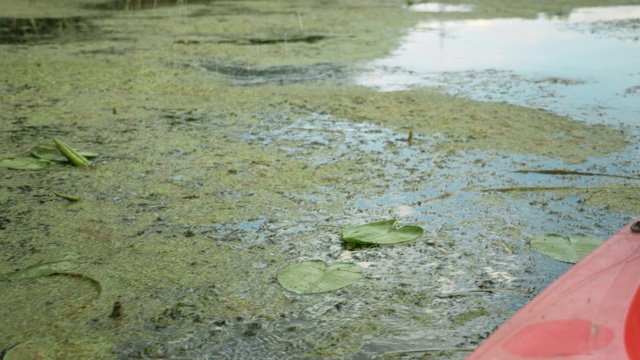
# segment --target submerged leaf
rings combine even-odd
[[[17,280],[43,277],[60,273],[67,273],[75,269],[79,266],[78,255],[74,253],[63,253],[40,261],[19,271],[13,272],[6,274],[0,278],[0,281],[7,280]]]
[[[20,158],[6,159],[0,160],[0,167],[4,167],[12,169],[23,170],[37,170],[45,168],[52,164],[48,160],[33,158],[35,157],[18,157]]]
[[[84,336],[76,337],[62,341],[56,337],[56,332],[49,332],[52,334],[46,335],[32,335],[28,337],[22,342],[9,349],[5,348],[3,360],[51,359],[74,358],[92,358],[97,359],[112,358],[113,347],[113,343],[106,338],[95,335],[85,334]],[[72,356],[68,355],[69,349],[73,349]]]
[[[282,270],[277,277],[278,282],[286,289],[297,294],[312,294],[332,291],[353,284],[362,277],[362,268],[355,264],[351,263],[338,263],[328,267],[326,263],[320,260],[313,260],[291,265]]]
[[[417,226],[406,225],[393,231],[393,229],[398,221],[394,219],[348,227],[342,230],[342,236],[345,242],[360,244],[391,244],[404,242],[414,240],[422,235],[423,229]]]
[[[555,234],[545,234],[537,236],[531,240],[531,246],[540,253],[556,260],[568,263],[576,263],[578,262],[601,244],[604,242],[602,240],[581,234],[574,234],[567,237]]]
[[[69,201],[72,202],[76,202],[82,200],[82,198],[75,196],[61,193],[53,192],[53,194],[59,197]]]

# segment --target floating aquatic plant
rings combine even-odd
[[[313,294],[333,291],[352,284],[359,280],[362,276],[362,268],[356,264],[350,263],[339,263],[328,266],[324,261],[318,260],[310,260],[288,266],[281,271],[277,277],[278,282],[286,289],[297,294]]]
[[[57,147],[60,151],[67,159],[71,164],[77,167],[85,167],[91,165],[88,159],[82,155],[76,150],[67,144],[61,141],[54,137],[54,141]]]
[[[42,145],[37,145],[31,148],[30,152],[32,156],[42,159],[59,162],[66,162],[67,158],[60,151],[55,144],[44,144]],[[97,157],[100,155],[94,152],[81,150],[77,150],[77,153],[83,156],[88,159]]]
[[[51,165],[52,161],[31,157],[17,157],[19,158],[4,159],[0,160],[0,167],[4,167],[12,169],[21,170],[38,170],[43,169]]]
[[[581,234],[574,234],[567,237],[555,234],[545,234],[534,237],[531,241],[531,246],[537,251],[544,255],[552,258],[556,260],[568,263],[576,263],[586,256],[601,244],[602,240]]]
[[[345,242],[360,244],[393,244],[415,240],[422,235],[423,231],[421,227],[411,225],[407,225],[394,230],[398,220],[392,219],[383,221],[348,227],[342,230],[342,237]]]
[[[30,156],[24,157],[9,158],[0,160],[0,167],[4,167],[19,170],[36,170],[43,169],[49,166],[54,162],[69,162],[73,165],[79,167],[84,167],[91,164],[88,159],[98,157],[100,154],[91,151],[77,150],[65,143],[59,140],[54,138],[55,144],[34,145],[30,150]]]

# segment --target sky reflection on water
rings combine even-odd
[[[632,35],[618,36],[626,30],[616,25],[616,21],[640,21],[640,5],[604,8],[580,8],[563,17],[539,15],[537,19],[489,19],[422,22],[411,30],[399,48],[386,58],[369,63],[371,72],[357,79],[360,84],[377,87],[384,91],[397,90],[418,86],[445,85],[451,93],[466,95],[483,100],[502,101],[533,107],[539,107],[592,122],[621,123],[640,125],[640,39]]]

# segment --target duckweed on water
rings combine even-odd
[[[103,154],[90,173],[57,166],[38,172],[0,170],[0,245],[4,249],[0,273],[11,273],[68,250],[84,254],[77,271],[103,285],[98,299],[92,285],[81,279],[51,276],[17,283],[2,281],[0,345],[19,343],[26,352],[50,347],[70,358],[159,357],[241,357],[300,355],[328,358],[369,357],[409,348],[418,341],[435,349],[470,348],[564,269],[529,250],[523,240],[523,226],[535,234],[597,224],[598,236],[618,228],[620,220],[599,207],[608,204],[637,210],[638,198],[623,181],[592,190],[503,193],[468,191],[475,188],[529,186],[534,174],[509,174],[532,163],[537,168],[564,167],[565,162],[597,167],[578,171],[604,173],[594,161],[614,159],[627,148],[629,134],[607,126],[589,125],[543,111],[498,103],[485,103],[443,95],[433,88],[383,93],[349,84],[350,72],[359,72],[354,62],[388,55],[406,29],[430,14],[409,13],[395,1],[319,2],[215,2],[199,5],[120,13],[89,19],[102,33],[91,41],[3,47],[0,82],[6,101],[0,102],[0,156],[8,157],[52,137],[66,138],[73,134],[73,147],[95,149]],[[284,264],[313,257],[331,264],[348,257],[377,269],[350,286],[317,296],[291,295],[279,286],[275,277]],[[338,235],[339,229],[362,219],[399,217],[425,228],[425,241],[347,251]],[[332,63],[283,76],[282,82],[267,79],[254,86],[231,86],[245,75],[233,69],[254,69],[248,74],[268,74],[270,69],[300,69],[317,63]],[[530,12],[568,7],[569,2],[516,2]],[[515,12],[515,8],[489,0],[478,12]],[[51,196],[52,191],[81,195],[82,202],[65,203]],[[558,186],[595,186],[586,180],[554,179]],[[117,300],[123,305],[123,315],[117,319],[109,317]],[[43,2],[36,0],[32,9],[41,10]],[[318,39],[293,42],[284,39]],[[220,63],[227,72],[215,71]]]

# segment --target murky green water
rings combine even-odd
[[[36,172],[0,168],[0,274],[12,273],[73,252],[72,274],[0,282],[0,347],[5,359],[32,357],[71,359],[99,358],[282,359],[463,358],[507,318],[569,267],[533,252],[527,241],[540,233],[584,233],[605,239],[638,214],[637,178],[514,173],[523,169],[559,169],[637,177],[637,123],[583,122],[547,111],[499,102],[480,102],[417,83],[409,90],[380,92],[356,83],[384,76],[371,72],[371,62],[385,61],[416,27],[427,22],[482,18],[488,25],[506,22],[491,18],[535,18],[537,13],[570,13],[573,9],[605,5],[593,0],[578,4],[481,1],[469,12],[443,5],[419,13],[398,2],[232,1],[180,2],[35,1],[24,3],[0,2],[4,39],[0,49],[0,158],[19,156],[35,145],[58,137],[79,148],[102,153],[90,170],[58,165]],[[303,296],[287,292],[276,283],[277,272],[289,264],[311,259],[355,262],[364,267],[364,277],[355,284],[331,293]],[[425,228],[425,236],[411,243],[384,247],[346,247],[339,237],[342,227],[390,218]],[[451,86],[478,80],[478,72],[460,72],[440,83]],[[81,202],[69,203],[52,192],[81,196]],[[542,85],[530,81],[518,85],[535,92]],[[617,35],[604,30],[600,36],[613,42]],[[121,315],[113,317],[115,301],[121,303]]]

